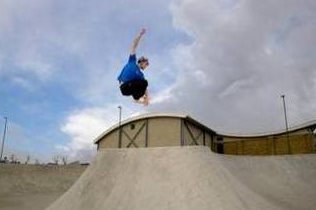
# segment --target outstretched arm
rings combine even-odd
[[[134,39],[131,47],[131,51],[130,54],[132,55],[136,54],[136,50],[138,46],[140,40],[143,35],[145,34],[146,30],[143,28],[140,32]]]

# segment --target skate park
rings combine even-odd
[[[49,206],[47,210],[62,209],[311,209],[315,208],[316,182],[315,178],[316,172],[315,137],[314,133],[316,122],[310,122],[297,126],[285,131],[261,134],[256,136],[237,136],[220,134],[187,115],[158,113],[142,115],[121,122],[107,130],[93,141],[98,147],[97,155],[91,164],[70,189]]]
[[[2,165],[0,184],[2,191],[0,202],[0,209],[9,210],[32,209],[187,209],[311,209],[315,206],[316,184],[315,177],[316,171],[315,136],[316,123],[313,121],[292,127],[287,132],[284,130],[254,135],[238,135],[219,133],[188,115],[169,113],[152,113],[137,116],[118,123],[106,130],[90,143],[97,145],[97,154],[89,166],[74,165],[70,166]]]
[[[316,60],[316,0],[294,1],[206,0],[137,1],[133,2],[105,0],[75,1],[35,0],[23,1],[1,0],[0,6],[0,210],[121,209],[168,209],[172,210],[193,209],[251,209],[305,210],[316,209]]]

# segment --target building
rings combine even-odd
[[[99,136],[95,141],[99,148],[118,148],[141,147],[156,147],[173,146],[196,145],[204,145],[212,147],[216,133],[204,125],[187,115],[175,114],[147,114],[132,118],[131,118],[110,128]]]
[[[245,155],[276,155],[287,154],[312,153],[316,151],[316,140],[315,135],[316,121],[309,122],[305,124],[291,128],[287,132],[285,131],[255,135],[236,135],[220,134],[187,115],[179,114],[155,113],[157,114],[146,114],[131,118],[116,125],[108,129],[93,141],[97,144],[98,149],[105,148],[119,148],[142,147],[161,147],[178,146],[201,145],[208,146],[215,152],[224,154]]]
[[[246,155],[274,155],[293,154],[312,153],[316,152],[316,121],[311,121],[301,125],[289,128],[288,132],[283,130],[278,132],[260,134],[256,135],[239,135],[217,134],[218,140],[223,142],[225,154]]]

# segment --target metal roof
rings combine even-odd
[[[218,135],[229,137],[244,138],[257,137],[261,137],[268,136],[285,134],[287,133],[286,129],[283,129],[281,130],[269,132],[248,134],[239,134],[233,133],[227,134],[229,133],[221,133],[217,132]],[[301,124],[290,127],[289,126],[288,132],[293,132],[307,128],[312,128],[316,129],[316,120],[312,120]]]
[[[284,129],[279,131],[269,132],[254,134],[239,134],[220,133],[213,130],[194,119],[187,114],[181,113],[145,113],[147,114],[142,114],[134,117],[128,118],[128,119],[121,122],[121,126],[123,126],[132,122],[152,118],[162,118],[160,117],[169,118],[178,118],[185,119],[194,124],[208,131],[218,135],[220,136],[229,137],[241,138],[260,137],[285,134],[286,130]],[[312,120],[289,128],[289,132],[292,132],[311,127],[316,129],[316,120]],[[98,136],[94,141],[95,145],[96,144],[103,138],[115,130],[119,128],[119,123],[118,123],[113,126],[109,128]]]

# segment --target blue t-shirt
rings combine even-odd
[[[125,83],[126,82],[133,80],[141,79],[145,79],[144,76],[144,75],[141,71],[139,67],[136,63],[136,55],[134,54],[135,55],[130,55],[128,62],[124,67],[121,72],[117,79],[121,82]]]

